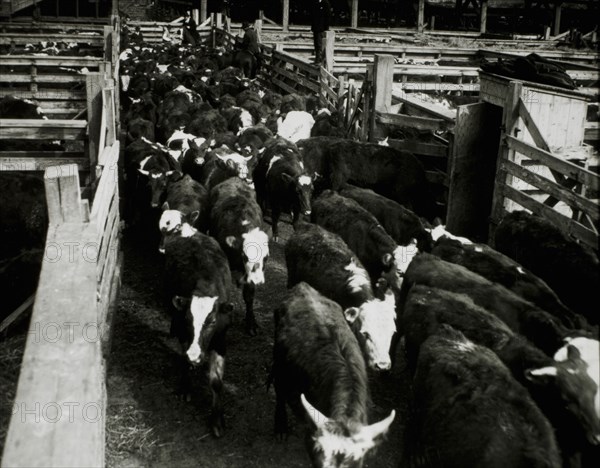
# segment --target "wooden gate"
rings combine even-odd
[[[550,220],[566,232],[594,249],[598,248],[598,229],[599,211],[598,195],[600,176],[595,172],[598,168],[598,157],[594,155],[592,147],[584,144],[587,103],[585,97],[561,89],[515,81],[504,83],[504,93],[487,92],[486,87],[494,91],[490,83],[482,79],[482,98],[493,101],[503,95],[504,101],[496,102],[504,107],[501,139],[491,216],[490,237],[505,212],[523,208]]]

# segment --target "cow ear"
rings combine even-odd
[[[142,169],[138,169],[138,170],[141,174],[145,176],[149,176],[149,171],[144,170]]]
[[[393,255],[389,253],[387,253],[383,255],[382,260],[382,264],[387,267],[389,267],[392,265],[393,261]]]
[[[225,243],[231,248],[235,248],[237,244],[237,240],[235,236],[227,236],[225,239]]]
[[[162,211],[166,211],[169,210],[169,203],[166,201],[165,201],[162,206]]]
[[[293,181],[293,177],[286,173],[282,173],[281,176],[284,181],[288,183],[294,182]]]
[[[227,162],[222,159],[218,157],[217,158],[215,162],[215,163],[217,167],[224,170],[228,170],[228,167]]]
[[[529,381],[534,382],[542,382],[547,381],[551,378],[553,378],[557,376],[558,371],[557,367],[553,366],[548,366],[543,368],[533,369],[529,369],[525,371],[525,376]]]
[[[194,211],[189,215],[189,222],[192,226],[195,223],[198,218],[200,213],[199,212],[198,210]]]
[[[234,169],[236,169],[236,165],[234,160],[232,159],[228,159],[226,162],[226,164],[229,168]]]
[[[172,303],[175,308],[180,311],[184,311],[186,310],[189,303],[189,300],[183,297],[179,296],[174,296],[172,300]]]
[[[355,307],[351,307],[344,310],[344,315],[348,323],[352,323],[355,321],[359,314],[359,309]]]
[[[576,346],[569,344],[567,346],[567,360],[572,360],[581,359],[581,354],[579,350]]]

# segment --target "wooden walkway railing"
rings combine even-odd
[[[91,98],[88,121],[61,121],[64,138],[73,133],[79,136],[88,132],[91,173],[99,176],[90,209],[88,200],[82,200],[78,164],[64,164],[57,158],[46,168],[44,177],[49,219],[49,226],[42,265],[13,410],[2,459],[2,466],[13,467],[105,467],[105,434],[106,412],[105,359],[112,315],[119,289],[121,268],[118,175],[119,146],[116,120],[115,83],[118,76],[111,66],[108,74],[93,76],[87,81],[88,93]],[[12,137],[30,133],[33,127],[38,137],[48,130],[37,121],[20,121],[20,129],[11,120],[6,128],[2,121],[2,131]],[[57,123],[53,121],[47,121],[55,136]],[[113,44],[118,51],[118,29]]]

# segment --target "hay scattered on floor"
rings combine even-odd
[[[107,416],[106,433],[107,444],[106,449],[106,459],[107,467],[113,467],[122,466],[122,461],[126,459],[130,459],[132,455],[137,459],[147,459],[151,458],[152,451],[157,446],[157,439],[152,428],[147,425],[142,411],[136,409],[130,405],[120,405],[109,408]]]

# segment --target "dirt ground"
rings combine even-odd
[[[109,467],[191,467],[222,468],[249,467],[276,468],[309,466],[309,460],[303,446],[304,422],[293,422],[293,432],[287,441],[278,441],[273,434],[275,396],[272,388],[267,392],[265,384],[272,357],[273,329],[272,311],[286,292],[286,271],[282,247],[292,231],[287,223],[281,230],[279,245],[271,242],[271,254],[266,271],[266,285],[258,290],[255,309],[260,328],[259,336],[249,337],[243,330],[243,304],[240,291],[232,291],[236,304],[235,321],[227,336],[227,359],[225,375],[225,400],[226,434],[220,439],[213,438],[207,425],[210,396],[202,381],[202,374],[196,375],[194,395],[191,402],[181,401],[176,394],[178,343],[169,334],[169,320],[161,305],[161,258],[152,242],[126,236],[124,240],[124,267],[120,302],[113,323],[112,345],[107,372],[108,399],[107,418],[107,463]],[[386,441],[367,460],[365,467],[371,468],[398,467],[409,382],[400,356],[399,363],[389,376],[370,375],[372,402],[370,422],[379,421],[395,407],[397,414]]]

